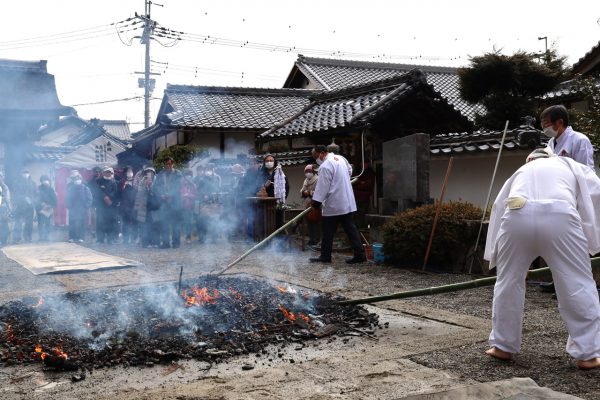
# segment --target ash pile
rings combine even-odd
[[[202,277],[192,281],[185,281],[180,289],[172,284],[61,294],[13,301],[0,307],[0,361],[4,366],[22,363],[42,363],[45,367],[60,370],[85,370],[115,366],[167,364],[179,359],[194,359],[207,362],[211,365],[236,355],[265,352],[267,345],[286,345],[294,342],[301,343],[335,335],[354,335],[362,333],[369,336],[379,327],[378,316],[359,306],[341,306],[336,304],[336,298],[287,285],[282,286],[255,279],[236,277]]]

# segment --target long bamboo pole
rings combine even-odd
[[[495,276],[470,281],[447,285],[440,286],[393,293],[393,294],[357,299],[339,301],[338,304],[345,305],[368,304],[390,300],[416,297],[446,293],[466,290],[481,287],[494,285],[497,279]],[[541,276],[549,272],[550,268],[541,268],[528,271],[527,277],[529,279]],[[591,266],[596,269],[600,268],[600,257],[591,259]]]
[[[422,271],[425,271],[429,256],[439,216],[443,202],[444,197],[447,184],[451,172],[453,161],[453,157],[450,157],[445,177],[443,183],[439,200],[436,209],[433,223],[431,232],[422,267]]]
[[[477,255],[477,251],[485,217],[490,199],[496,174],[504,145],[506,135],[509,123],[509,120],[507,120],[505,126],[500,145],[495,166],[490,184],[485,203],[484,204],[482,217],[474,249],[473,255],[471,258],[469,268],[469,273],[472,273],[473,261]]]
[[[260,242],[244,253],[232,262],[225,268],[216,274],[216,276],[220,276],[235,265],[244,259],[253,252],[263,246],[280,233],[284,231],[288,227],[302,218],[311,210],[310,206],[295,217],[276,230]],[[360,175],[351,179],[351,184],[354,184],[358,179]]]

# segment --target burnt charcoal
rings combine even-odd
[[[371,335],[379,326],[377,316],[358,306],[341,306],[336,303],[337,298],[298,288],[274,286],[262,280],[235,277],[212,277],[183,281],[179,293],[176,285],[168,284],[122,289],[111,289],[50,295],[44,297],[43,302],[37,296],[0,305],[0,359],[3,364],[42,362],[42,354],[46,354],[43,363],[46,367],[61,370],[76,370],[79,364],[91,371],[95,368],[108,368],[115,365],[152,367],[156,364],[169,364],[178,359],[197,359],[212,365],[236,355],[253,353],[267,355],[266,346],[276,344],[282,349],[292,342],[301,350],[305,341],[356,331],[359,327],[364,334]]]
[[[62,357],[53,355],[47,355],[43,360],[45,367],[52,368],[58,371],[74,371],[78,370],[78,365],[71,361]]]

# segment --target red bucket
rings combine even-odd
[[[371,245],[363,244],[364,249],[367,260],[373,260],[373,250]]]

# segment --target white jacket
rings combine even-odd
[[[551,158],[531,161],[520,168],[506,181],[499,193],[493,205],[489,223],[484,258],[490,261],[490,268],[495,268],[498,234],[506,206],[505,202],[507,198],[516,194],[521,197],[533,200],[566,200],[575,205],[581,220],[583,231],[587,239],[588,252],[592,255],[600,252],[600,180],[594,170],[567,157],[549,157]],[[541,166],[552,165],[568,168],[572,173],[576,182],[566,187],[558,189],[554,186],[556,182],[544,182],[537,178],[535,174],[526,174],[531,182],[525,182],[521,179],[515,181],[516,177]]]
[[[328,153],[326,158],[319,168],[319,176],[313,197],[314,200],[322,203],[322,216],[331,216],[344,215],[353,212],[357,210],[354,194],[350,180],[352,171],[352,167],[344,157],[333,153]]]
[[[587,136],[582,133],[575,131],[569,125],[558,139],[555,138],[549,139],[548,146],[554,154],[565,157],[568,157],[580,163],[588,166],[594,169],[594,164],[593,155],[594,151],[591,143]]]

